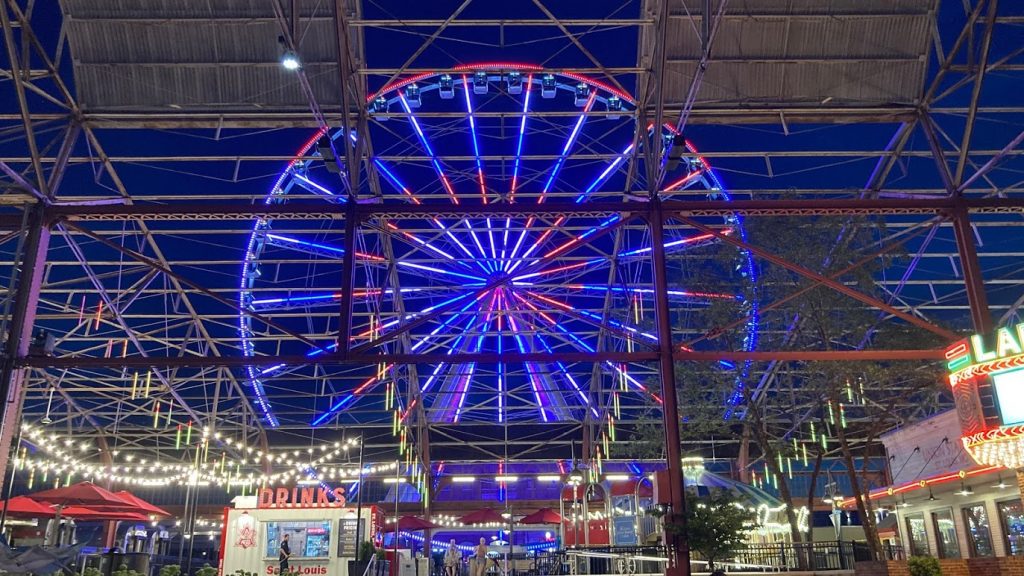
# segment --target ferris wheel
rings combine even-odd
[[[662,402],[648,365],[580,359],[588,353],[653,349],[657,344],[652,315],[654,292],[651,268],[651,237],[644,225],[622,214],[576,212],[559,215],[536,210],[536,215],[411,216],[362,222],[354,243],[356,277],[351,345],[376,351],[427,354],[437,362],[412,365],[381,363],[366,366],[282,365],[246,369],[252,395],[271,427],[286,419],[312,427],[367,420],[374,409],[399,405],[404,416],[418,409],[430,422],[550,422],[608,418]],[[644,182],[643,146],[654,138],[665,138],[665,150],[686,148],[669,161],[660,196],[673,199],[731,199],[714,170],[691,143],[665,125],[637,130],[633,97],[620,89],[571,72],[551,72],[529,65],[477,64],[448,73],[422,74],[387,86],[368,97],[374,178],[357,195],[366,202],[436,206],[587,204],[627,200],[628,182]],[[240,345],[245,355],[304,354],[311,358],[337,350],[344,221],[296,222],[257,219],[248,238],[240,278],[240,306],[303,338],[270,337],[268,325],[249,314],[239,314]],[[666,227],[664,246],[673,266],[669,296],[678,343],[702,329],[700,311],[712,308],[736,319],[745,351],[757,346],[758,319],[754,264],[749,253],[724,245],[716,236],[680,225]],[[265,198],[268,204],[297,199],[338,204],[347,202],[345,168],[331,158],[356,142],[356,134],[337,129],[313,135],[283,171]],[[742,219],[732,214],[712,223],[721,234],[745,235]],[[502,361],[509,354],[549,353],[566,359],[550,362]],[[719,369],[732,373],[741,387],[750,365],[722,363]],[[445,362],[444,355],[477,354],[478,362]],[[297,415],[305,399],[313,399],[313,414]]]

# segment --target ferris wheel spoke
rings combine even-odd
[[[562,339],[571,344],[584,351],[592,353],[596,351],[594,347],[583,341],[570,330],[560,323],[525,299],[516,295],[524,305],[537,312],[537,315],[563,335]],[[642,393],[650,395],[658,404],[662,404],[662,399],[633,377],[629,375],[627,370],[623,366],[606,360],[603,364],[606,366],[627,382],[634,388]]]
[[[596,97],[596,91],[587,99],[583,112],[577,119],[554,165],[551,170],[539,197],[537,203],[543,203],[579,136],[588,114],[592,108]],[[516,256],[528,231],[535,222],[535,218],[531,216],[527,221],[516,242],[508,262],[506,272],[511,273],[523,260],[516,260]],[[541,239],[536,242],[533,249],[545,239],[553,228],[544,232]],[[566,219],[562,215],[552,227],[557,227]]]
[[[457,312],[446,319],[433,329],[428,335],[423,337],[411,346],[411,350],[415,352],[425,345],[445,328],[454,322],[464,313],[476,304],[477,300],[473,300]],[[472,325],[477,315],[474,315],[468,324],[467,328],[463,330],[462,334]],[[424,385],[424,390],[429,387],[429,383]],[[446,354],[451,354],[451,348],[449,348]]]
[[[328,410],[322,413],[312,421],[311,426],[315,427],[324,423],[342,409],[349,408],[361,397],[366,393],[372,390],[378,384],[385,379],[376,374],[364,381],[351,392],[343,397],[332,405]],[[381,373],[386,373],[394,368],[394,364],[384,364]]]
[[[701,181],[704,174],[703,167],[690,172],[665,186],[661,193],[662,197],[670,196],[673,192],[682,191],[688,189]]]
[[[431,410],[434,414],[441,413],[441,417],[434,417],[434,421],[447,420],[446,414],[454,410],[454,392],[458,385],[458,381],[464,372],[464,368],[447,363],[440,363],[435,368],[431,375],[421,388],[421,393],[427,393],[435,382],[442,381],[441,389],[431,406]],[[478,311],[469,320],[458,333],[453,343],[447,347],[446,355],[450,355],[456,352],[463,352],[469,347],[471,338],[470,333],[480,316]],[[447,384],[454,381],[452,385]]]
[[[518,185],[523,146],[525,138],[525,131],[529,109],[530,97],[532,90],[532,73],[527,78],[524,94],[523,103],[516,148],[516,153],[513,164],[512,176],[507,201],[513,202]],[[509,226],[508,221],[506,221],[506,228]]]
[[[256,311],[279,310],[288,310],[333,305],[340,300],[341,294],[334,291],[334,293],[299,293],[281,297],[258,299],[251,300],[252,309]],[[354,291],[354,298],[375,298],[381,295],[381,289],[363,289]],[[410,287],[408,288],[401,288],[398,292],[402,294],[407,294],[428,291],[428,288]],[[395,291],[389,288],[384,290],[384,295],[394,295]]]
[[[331,190],[325,186],[314,181],[308,176],[293,170],[292,177],[295,184],[308,191],[316,195],[323,197],[333,203],[343,203],[347,202],[346,196]]]
[[[426,135],[412,111],[403,93],[399,91],[399,99],[410,122],[441,183],[452,202],[456,205],[460,203],[457,195],[440,161],[436,155]],[[467,218],[466,225],[476,245],[480,248],[480,242]],[[464,245],[455,238],[453,234],[447,233],[472,259],[477,257],[466,250]],[[481,247],[479,256],[486,260],[487,256]],[[491,271],[481,263],[481,267],[487,272]]]
[[[656,335],[642,330],[629,324],[615,320],[587,310],[577,308],[565,303],[532,291],[527,290],[526,293],[533,298],[551,305],[570,316],[602,329],[608,330],[625,338],[646,346],[650,346],[657,343],[658,339]],[[513,295],[531,307],[528,301],[517,293]]]
[[[279,234],[268,233],[264,236],[266,244],[277,247],[305,253],[312,255],[336,259],[342,258],[344,254],[344,249],[332,245]],[[382,263],[386,262],[386,258],[380,255],[357,251],[356,258],[365,261]]]
[[[451,231],[451,227],[445,226],[436,216],[428,219],[433,226],[439,230],[483,271],[488,274],[492,271],[480,263],[477,255],[471,252]],[[396,232],[419,246],[430,250],[467,268],[473,267],[464,262],[458,261],[449,253],[409,232],[401,230],[395,223],[387,222],[387,228]],[[385,177],[395,188],[401,192],[412,202],[418,205],[422,203],[399,178],[394,172],[388,169],[382,161],[375,159],[374,161],[381,170]]]
[[[599,413],[593,405],[582,388],[577,382],[563,362],[556,360],[554,363],[562,376],[570,385],[572,390],[580,400],[582,405],[591,412],[593,416],[599,418]],[[554,351],[542,334],[540,326],[524,318],[520,320],[534,328],[534,335],[545,351],[553,355]]]
[[[584,202],[598,187],[608,180],[615,171],[631,154],[634,148],[634,144],[630,143],[598,176],[595,180],[594,180],[576,197],[575,202],[580,203]]]
[[[398,91],[399,99],[406,114],[413,128],[439,179],[445,191],[454,204],[459,204],[458,198],[439,160],[435,154],[431,145],[420,125],[416,117],[413,113],[403,93]]]
[[[477,175],[477,180],[480,188],[481,198],[484,205],[488,204],[488,194],[476,127],[476,123],[473,114],[473,109],[467,77],[463,75],[463,87],[473,150]],[[488,270],[495,271],[496,252],[491,218],[485,218],[488,241],[490,246],[491,258],[487,265]],[[482,248],[477,240],[477,247],[483,252]],[[466,220],[467,228],[469,225],[468,220]]]
[[[527,378],[531,386],[534,398],[541,417],[544,422],[549,422],[547,405],[541,392],[541,388],[538,383],[536,375],[531,362],[523,362],[527,373]],[[515,319],[514,315],[509,314],[508,318],[512,334],[520,353],[526,353],[526,347],[523,341],[519,326]]]

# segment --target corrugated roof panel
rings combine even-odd
[[[698,96],[698,103],[707,105],[726,104],[770,105],[789,104],[819,104],[828,99],[828,103],[835,106],[858,104],[909,104],[917,98],[923,78],[924,70],[917,62],[836,62],[809,63],[775,62],[760,63],[716,62],[707,68]],[[666,89],[667,103],[679,104],[689,89],[693,66],[676,64],[672,66],[667,78]]]
[[[834,105],[912,104],[920,94],[925,75],[936,0],[734,0],[727,5],[726,17],[719,21],[711,55],[698,98],[698,104],[754,103],[781,106],[828,102]],[[691,75],[701,54],[700,21],[701,0],[687,0],[673,11],[680,14],[687,7],[696,18],[672,18],[666,35],[670,70],[666,101],[678,103],[688,94]]]
[[[830,15],[853,14],[872,14],[925,13],[935,10],[939,0],[730,0],[727,9],[730,14],[758,14],[791,15],[826,14]],[[670,9],[673,14],[701,14],[705,0],[681,0],[670,4]]]

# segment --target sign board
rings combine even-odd
[[[259,490],[257,507],[262,509],[273,508],[313,508],[344,507],[346,502],[344,495],[345,491],[344,487],[336,487],[329,494],[327,490],[321,487],[309,486],[311,487],[273,488],[263,488]]]
[[[342,518],[339,522],[337,557],[355,557],[355,554],[361,540],[359,526],[362,520],[358,520],[353,518]]]
[[[950,384],[956,404],[956,409],[962,433],[961,442],[978,464],[1000,465],[1015,469],[1024,465],[1024,392],[1024,322],[1015,326],[999,327],[994,334],[975,334],[948,347],[945,354]]]
[[[634,546],[638,544],[635,520],[637,519],[633,516],[618,516],[613,519],[614,532],[613,545],[618,546]]]

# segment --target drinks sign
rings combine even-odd
[[[313,508],[344,507],[346,503],[344,487],[337,487],[330,491],[323,488],[310,486],[312,487],[293,487],[263,488],[259,490],[257,507],[262,509],[285,508]]]

